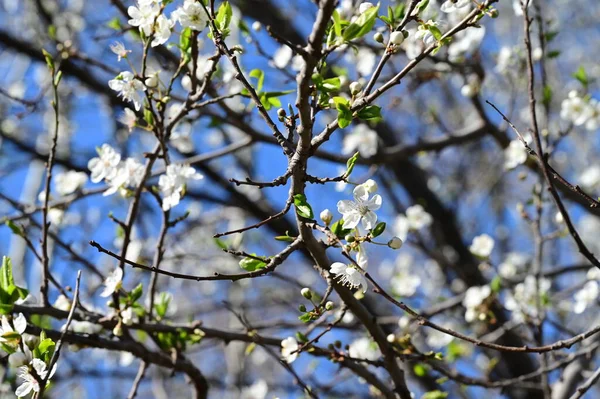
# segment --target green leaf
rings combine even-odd
[[[0,273],[0,288],[6,292],[9,292],[14,286],[14,282],[12,270],[12,263],[10,257],[3,256],[2,265],[2,269]]]
[[[339,238],[343,238],[347,235],[352,232],[352,229],[344,229],[343,226],[344,222],[343,219],[340,219],[331,226],[331,231]]]
[[[275,240],[279,241],[288,242],[292,242],[296,240],[294,239],[296,238],[285,235],[286,236],[277,236],[276,235]]]
[[[222,3],[217,12],[215,20],[219,29],[225,38],[227,35],[224,33],[227,32],[228,34],[229,28],[228,30],[232,17],[232,10],[231,6],[228,1],[224,1],[226,2]]]
[[[241,268],[249,272],[251,272],[259,270],[264,268],[267,264],[266,262],[255,258],[251,258],[247,257],[240,260],[239,264]],[[251,255],[256,256],[254,253]]]
[[[56,343],[52,340],[53,339],[47,338],[43,340],[42,340],[38,346],[37,348],[43,360],[48,361],[52,356],[54,352]]]
[[[304,194],[297,194],[293,197],[298,216],[308,219],[313,219],[314,217],[313,211]]]
[[[348,41],[362,37],[371,31],[376,21],[377,15],[379,9],[379,5],[370,8],[364,12],[353,22],[347,27],[343,33],[343,40]]]
[[[353,170],[359,155],[359,152],[355,152],[352,157],[348,159],[347,164],[346,162],[347,168],[345,173],[346,177],[350,176]]]
[[[325,79],[318,85],[317,86],[321,91],[329,93],[332,92],[338,92],[340,89],[341,84],[340,79],[339,77],[335,77],[333,78]]]
[[[429,30],[437,41],[439,41],[442,37],[442,33],[438,27],[434,25],[427,25],[428,30]]]
[[[587,74],[582,65],[578,69],[572,76],[578,80],[583,86],[587,88],[589,81]]]
[[[186,28],[181,32],[179,46],[182,53],[183,54],[189,52],[187,51],[191,49],[191,44],[192,32],[191,28]]]
[[[417,15],[427,8],[428,4],[429,4],[429,0],[422,0],[416,7],[416,13]]]
[[[378,121],[382,120],[381,111],[381,107],[374,105],[370,105],[358,111],[357,115],[360,119],[365,120],[374,121]]]
[[[502,287],[502,280],[499,276],[495,276],[490,283],[490,287],[492,291],[492,292],[499,293]]]
[[[23,232],[22,228],[10,220],[9,220],[5,222],[6,226],[9,227],[14,234],[19,236],[23,236],[24,233]]]
[[[443,399],[447,398],[449,394],[447,392],[443,392],[439,390],[435,390],[433,391],[429,391],[422,395],[421,399]]]
[[[311,313],[305,313],[298,317],[298,319],[304,323],[308,323],[313,320],[313,317]]]
[[[546,85],[543,89],[543,95],[542,102],[545,106],[549,106],[552,100],[553,93],[552,88],[548,85]]]
[[[222,240],[218,238],[214,238],[214,241],[217,246],[223,250],[224,250],[228,249],[228,245]]]
[[[384,222],[379,222],[371,232],[371,236],[374,238],[380,235],[384,232],[386,227],[386,223]]]
[[[549,51],[546,55],[547,58],[550,59],[557,58],[561,53],[561,51],[559,50],[551,50],[553,51]]]
[[[114,30],[118,31],[122,29],[122,26],[120,21],[119,18],[116,17],[112,19],[105,25],[110,28]]]
[[[254,69],[250,72],[249,76],[257,79],[257,82],[256,91],[259,92],[261,91],[264,83],[264,73],[262,70],[258,69]]]
[[[350,125],[352,121],[353,117],[352,116],[352,112],[350,108],[347,104],[343,103],[337,103],[336,108],[338,112],[338,125],[340,128],[344,128]]]
[[[158,300],[155,304],[155,308],[157,315],[161,318],[162,318],[166,315],[171,298],[171,296],[167,294],[169,293],[163,292],[159,294]]]
[[[336,37],[341,37],[342,35],[342,25],[340,16],[337,10],[334,10],[332,15],[333,21],[333,26]]]
[[[427,369],[423,364],[419,363],[418,363],[413,366],[413,368],[414,374],[419,377],[422,377],[426,375],[427,373]]]
[[[51,54],[49,53],[44,49],[42,49],[42,52],[45,59],[47,65],[50,70],[54,70],[54,62]]]
[[[139,299],[140,299],[143,293],[143,287],[142,283],[140,283],[130,292],[129,297],[131,303],[135,302]]]

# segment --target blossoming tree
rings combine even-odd
[[[598,309],[600,265],[598,253],[600,167],[597,156],[600,103],[595,99],[598,69],[581,33],[595,33],[599,5],[589,0],[576,7],[559,0],[420,0],[365,2],[347,0],[287,1],[271,0],[111,0],[107,2],[10,0],[1,3],[0,174],[0,253],[0,301],[1,397],[52,397],[339,398],[458,398],[462,397],[555,398],[595,397],[600,376]]]

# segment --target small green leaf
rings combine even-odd
[[[118,31],[122,29],[121,23],[119,19],[119,18],[116,17],[112,19],[105,25],[110,28],[114,30]]]
[[[183,54],[189,52],[187,51],[191,49],[191,44],[192,32],[191,28],[186,28],[181,32],[179,46],[182,53]]]
[[[587,88],[589,81],[587,74],[582,65],[578,69],[572,76],[578,80],[583,86]]]
[[[304,194],[297,194],[293,197],[298,216],[308,219],[314,219],[314,214],[312,208],[308,202]]]
[[[492,292],[499,293],[502,287],[502,281],[500,277],[499,276],[495,276],[490,283],[490,287],[492,291]]]
[[[333,26],[336,37],[341,37],[342,35],[342,28],[341,19],[339,14],[337,10],[334,10],[332,15],[333,21]]]
[[[380,235],[384,232],[386,227],[386,223],[384,222],[379,222],[371,232],[371,236],[374,238]]]
[[[143,287],[142,283],[140,283],[130,292],[129,297],[131,303],[136,302],[142,296],[143,292]]]
[[[348,41],[360,38],[370,32],[374,25],[376,21],[377,15],[379,9],[379,5],[370,8],[364,12],[353,22],[344,30],[343,35],[343,40]]]
[[[298,319],[304,323],[308,323],[313,320],[313,315],[312,317],[311,313],[305,313],[298,317]]]
[[[218,238],[214,238],[214,241],[217,246],[223,250],[224,250],[228,249],[228,245],[222,240]]]
[[[352,157],[348,159],[347,164],[346,162],[347,168],[345,173],[346,177],[350,176],[353,170],[359,155],[359,152],[355,152]]]
[[[331,231],[340,239],[352,232],[352,230],[350,229],[344,229],[343,226],[344,222],[343,219],[340,219],[331,226]]]
[[[413,368],[414,374],[419,377],[422,377],[426,375],[427,373],[427,369],[423,364],[419,363],[418,363],[413,366]]]
[[[552,50],[547,53],[546,57],[549,59],[557,58],[561,53],[561,51],[559,50]]]
[[[430,391],[423,394],[421,398],[422,399],[443,399],[447,398],[449,394],[447,392],[443,392],[439,390],[433,390],[435,391]]]
[[[549,106],[552,100],[553,92],[551,86],[547,85],[543,88],[543,95],[542,102],[545,106]]]
[[[344,128],[350,125],[352,121],[353,117],[352,116],[352,112],[350,108],[346,103],[341,103],[341,102],[336,104],[336,108],[338,112],[338,125],[340,128]]]
[[[257,79],[257,85],[255,89],[257,92],[261,92],[264,82],[264,73],[262,70],[258,69],[254,69],[250,72],[249,76]]]
[[[428,30],[429,30],[437,41],[439,41],[442,37],[442,33],[438,27],[434,25],[427,25]]]
[[[276,235],[275,240],[279,241],[288,242],[292,242],[296,240],[294,239],[296,238],[285,235],[286,236],[277,236]]]
[[[44,49],[42,49],[42,52],[44,56],[46,63],[49,69],[53,71],[54,69],[54,62],[51,54],[49,53]]]
[[[3,256],[2,263],[2,269],[0,275],[0,287],[3,291],[7,292],[14,287],[14,282],[12,270],[12,263],[10,257]]]
[[[228,32],[230,23],[232,18],[232,10],[231,6],[228,1],[224,1],[219,8],[215,19],[218,27],[225,38],[227,36],[224,31]]]
[[[266,262],[255,258],[251,258],[247,257],[240,260],[239,264],[241,268],[249,272],[257,271],[258,270],[262,269],[267,266]],[[256,256],[254,253],[251,255]]]
[[[19,236],[23,236],[24,233],[22,227],[14,223],[13,221],[9,220],[5,223],[7,227],[9,227],[14,234]]]
[[[357,116],[361,119],[363,120],[376,121],[376,122],[382,120],[381,111],[381,107],[374,105],[370,105],[358,111]]]

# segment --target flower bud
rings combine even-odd
[[[557,224],[561,224],[564,223],[564,219],[563,215],[560,211],[556,213],[555,217],[555,221]]]
[[[325,305],[325,309],[329,311],[333,309],[335,305],[334,306],[334,302],[330,301],[327,301]]]
[[[338,77],[340,81],[340,87],[343,87],[347,85],[348,84],[348,80],[347,76],[343,75],[341,75]]]
[[[312,298],[312,293],[310,289],[306,287],[304,288],[302,288],[301,291],[302,296],[309,300]]]
[[[22,336],[23,341],[28,348],[32,350],[39,345],[40,341],[40,340],[39,336],[34,335],[25,333]]]
[[[362,84],[359,82],[355,81],[349,84],[351,85],[349,86],[351,94],[353,95],[357,95],[362,89]]]
[[[121,321],[119,319],[119,321],[116,326],[115,326],[113,330],[113,334],[118,337],[121,337],[123,334],[123,330]]]
[[[499,15],[499,13],[497,9],[493,8],[494,9],[489,10],[488,15],[492,18],[497,18]]]
[[[153,74],[146,78],[144,82],[146,86],[150,88],[154,88],[157,87],[159,82],[158,77],[158,73],[153,73]]]
[[[367,191],[371,194],[375,193],[378,189],[378,186],[376,182],[372,179],[368,179],[367,181],[362,184],[362,186],[366,188]]]
[[[400,31],[395,31],[390,34],[390,43],[394,45],[398,46],[402,44],[405,38],[404,33]]]
[[[15,368],[22,366],[27,365],[28,361],[27,356],[22,352],[15,352],[8,357],[8,361],[11,366]]]
[[[300,312],[306,312],[306,306],[302,304],[298,306],[298,308]]]
[[[332,213],[329,209],[324,209],[320,214],[320,218],[325,224],[327,226],[330,224],[333,218],[333,214]]]
[[[394,334],[389,334],[386,338],[387,342],[391,343],[395,342],[396,338]]]
[[[262,29],[262,25],[259,21],[255,21],[252,25],[252,29],[256,32],[258,32]]]
[[[384,39],[383,34],[380,32],[376,32],[373,37],[374,40],[379,43],[383,43]]]
[[[392,249],[396,250],[401,248],[403,244],[403,242],[400,238],[395,236],[396,237],[394,237],[388,241],[388,247],[392,248]]]
[[[351,243],[355,241],[355,236],[351,234],[349,234],[345,236],[345,240],[349,243]]]
[[[285,110],[283,108],[279,108],[277,111],[278,119],[283,122],[283,121],[287,115]]]

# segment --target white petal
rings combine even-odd
[[[25,331],[27,326],[27,322],[26,319],[22,313],[20,313],[14,318],[13,319],[13,324],[15,328],[15,329],[19,334],[23,334]]]
[[[338,212],[342,214],[343,215],[350,213],[352,213],[356,211],[357,207],[355,202],[350,200],[342,200],[338,201],[337,206]]]
[[[369,193],[367,189],[362,185],[357,185],[353,191],[354,198],[355,198],[357,202],[364,202],[368,201],[369,195]]]
[[[352,213],[351,213],[344,215],[344,223],[342,227],[345,229],[354,229],[358,224],[361,218],[360,214],[356,212]]]
[[[362,220],[362,224],[363,226],[366,230],[370,230],[375,227],[377,220],[377,216],[374,212],[370,211],[369,211],[363,216]]]
[[[347,267],[344,263],[338,262],[336,262],[332,264],[330,268],[330,272],[334,274],[339,274],[344,272]]]
[[[382,198],[379,194],[375,194],[372,199],[368,201],[366,205],[371,211],[375,211],[379,209],[381,207],[382,203]]]

